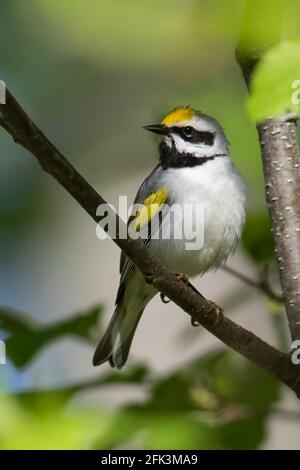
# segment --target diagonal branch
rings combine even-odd
[[[120,229],[114,241],[132,260],[144,275],[147,281],[173,301],[201,325],[227,345],[255,363],[267,372],[290,387],[300,397],[300,388],[299,369],[291,363],[289,356],[277,350],[255,335],[223,315],[218,307],[204,298],[193,288],[177,278],[174,273],[168,272],[140,241],[119,237]],[[106,202],[87,182],[55,147],[31,120],[7,89],[6,104],[0,104],[0,125],[5,128],[15,141],[31,152],[37,159],[43,169],[52,176],[63,186],[97,223],[102,223],[96,213],[98,206]],[[117,218],[119,230],[125,223]]]

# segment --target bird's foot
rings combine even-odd
[[[199,321],[192,317],[191,320],[191,325],[194,327],[196,327],[200,325]]]
[[[223,309],[216,304],[212,301],[211,300],[207,300],[208,305],[209,304],[208,308],[208,312],[210,312],[214,311],[216,314],[216,319],[214,323],[214,326],[218,324],[222,320],[224,316],[223,313]],[[192,326],[196,327],[200,325],[200,322],[196,319],[192,317],[191,320],[191,322]]]
[[[183,282],[184,284],[189,285],[189,279],[187,275],[185,273],[181,272],[174,272],[175,275],[177,279]],[[170,302],[170,299],[167,298],[165,294],[161,293],[160,296],[162,302],[166,304]]]
[[[189,284],[189,279],[188,277],[185,273],[181,272],[174,272],[175,275],[177,279],[182,281],[186,284]]]
[[[160,294],[161,301],[165,304],[169,303],[171,300],[167,298],[165,294],[161,293]]]
[[[207,300],[209,307],[208,311],[210,312],[214,311],[216,314],[216,318],[215,325],[216,325],[222,320],[224,316],[223,313],[223,309],[220,307],[214,302],[210,300]]]

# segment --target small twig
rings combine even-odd
[[[270,283],[269,276],[269,268],[270,268],[269,264],[266,264],[263,269],[261,283],[261,287],[264,293],[270,297],[270,298],[279,302],[280,303],[284,303],[284,299],[283,294],[279,294],[274,291]]]
[[[270,285],[268,273],[269,273],[268,264],[264,268],[262,279],[259,281],[252,279],[240,272],[226,265],[225,264],[222,268],[224,271],[230,274],[244,283],[254,288],[259,290],[272,299],[280,303],[283,303],[283,296],[276,293]]]

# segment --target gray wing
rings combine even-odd
[[[160,185],[159,183],[162,170],[160,165],[157,165],[148,177],[144,181],[140,187],[134,200],[134,204],[141,204],[145,199],[148,195],[157,190]],[[120,260],[120,282],[118,291],[116,299],[116,305],[121,300],[127,281],[129,277],[135,266],[133,262],[126,255],[122,250]],[[150,238],[141,238],[144,244],[148,245]]]

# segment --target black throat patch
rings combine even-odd
[[[214,160],[216,157],[227,156],[224,154],[217,154],[212,156],[208,156],[196,157],[192,154],[186,153],[181,153],[176,150],[175,144],[170,147],[163,141],[160,145],[160,163],[163,169],[172,168],[176,168],[193,167],[202,165],[208,161]]]

